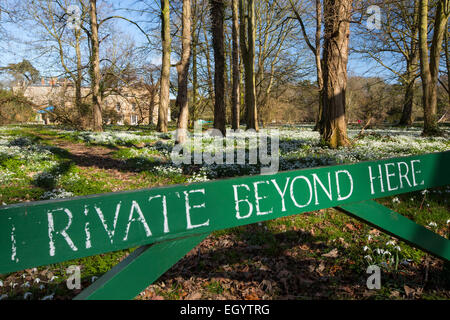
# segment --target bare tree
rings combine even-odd
[[[254,0],[239,0],[240,28],[240,44],[243,63],[244,67],[245,89],[245,104],[247,119],[247,129],[252,129],[259,130],[257,114],[255,74],[254,68],[255,58],[255,39],[256,35],[255,26],[255,5]]]
[[[188,93],[189,68],[191,52],[191,4],[190,0],[183,0],[182,27],[182,46],[181,61],[176,65],[178,76],[178,94],[176,104],[180,111],[177,126],[178,132],[176,139],[176,143],[184,143],[187,137],[188,120],[189,114]]]
[[[169,0],[161,0],[161,27],[162,49],[163,50],[162,57],[162,62],[160,84],[160,98],[157,129],[160,132],[168,132],[168,113],[170,101],[170,63],[171,45],[170,22],[170,7]]]
[[[224,25],[225,5],[224,0],[210,0],[212,40],[213,44],[215,69],[214,76],[214,90],[215,94],[214,113],[214,128],[220,130],[224,136],[226,132],[226,117],[225,94],[225,64],[224,41]]]
[[[422,80],[424,117],[424,122],[423,135],[427,136],[438,135],[441,133],[438,127],[437,110],[437,85],[439,73],[440,52],[445,32],[447,32],[447,25],[450,14],[450,0],[439,0],[437,4],[434,20],[433,31],[433,35],[430,49],[428,45],[428,0],[420,0],[419,27],[419,41],[421,76]]]
[[[323,126],[322,140],[332,148],[351,145],[347,135],[347,127],[345,111],[346,103],[347,75],[348,49],[350,29],[349,28],[352,6],[352,0],[324,0],[324,18],[325,26],[323,56],[323,72],[324,80],[323,111],[321,119]]]
[[[232,102],[231,106],[232,112],[232,129],[235,130],[239,129],[240,121],[240,76],[239,53],[239,0],[232,0],[232,87]]]
[[[322,13],[322,7],[321,0],[315,0],[315,30],[314,45],[311,41],[305,26],[305,24],[299,11],[293,0],[289,0],[292,9],[300,25],[303,37],[308,47],[314,55],[316,70],[317,77],[317,81],[319,104],[319,111],[318,109],[316,124],[314,130],[322,131],[322,126],[321,121],[323,109],[322,103],[323,103],[322,93],[323,91],[323,76],[322,72],[321,51],[321,45]]]
[[[90,36],[91,42],[91,49],[92,51],[90,64],[91,84],[92,93],[93,111],[93,119],[94,121],[93,126],[93,130],[99,132],[103,131],[102,106],[102,98],[100,92],[100,76],[101,78],[100,69],[99,46],[98,30],[97,13],[97,0],[90,0],[89,4],[90,26],[91,32]]]

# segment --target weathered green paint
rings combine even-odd
[[[383,231],[409,243],[413,246],[438,257],[450,261],[450,240],[446,239],[435,233],[384,206],[374,201],[363,201],[365,202],[353,203],[340,206],[340,209],[346,213],[375,227]]]
[[[77,296],[74,300],[122,300],[133,299],[149,285],[159,278],[160,276],[185,255],[208,236],[208,234],[202,234],[181,239],[171,240],[141,247],[132,252],[129,256],[101,277],[93,284]]]
[[[284,172],[273,175],[245,177],[194,184],[90,196],[69,199],[17,204],[0,208],[0,274],[107,252],[154,243],[277,218],[325,208],[338,206],[438,186],[450,184],[450,152],[432,154],[337,166]],[[380,184],[379,169],[383,175]]]

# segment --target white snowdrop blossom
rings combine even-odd
[[[42,298],[42,300],[53,300],[54,296],[54,294],[50,294],[52,295],[48,295]]]

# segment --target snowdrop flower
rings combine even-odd
[[[400,201],[398,197],[396,197],[392,199],[392,202],[397,204],[401,202]]]
[[[395,250],[400,251],[401,251],[400,245],[399,247],[398,245],[394,247]]]
[[[390,245],[394,246],[395,245],[395,241],[391,240],[387,242],[386,245]]]
[[[19,284],[11,282],[10,285],[13,289]]]
[[[446,221],[446,224],[450,224],[450,219]]]
[[[364,246],[363,251],[364,249],[364,252],[370,249],[369,248],[368,246]]]
[[[437,227],[437,224],[434,222],[430,222],[428,225],[432,227]]]
[[[4,285],[2,280],[0,280],[0,287],[3,287]]]
[[[26,292],[24,295],[23,299],[26,300],[27,300],[28,297],[33,295],[32,294],[31,292]]]
[[[40,283],[41,280],[38,278],[37,277],[34,281],[35,285],[36,284]]]
[[[57,276],[52,276],[52,279],[51,277],[50,282],[52,282],[58,278]]]
[[[383,254],[386,254],[390,256],[391,255],[390,251],[386,250],[385,250]]]
[[[95,282],[98,278],[99,277],[93,276],[91,279],[91,283]]]
[[[430,192],[426,189],[422,191],[421,194],[424,195]]]
[[[374,251],[378,254],[383,254],[384,252],[384,250],[379,248],[378,248]]]
[[[372,257],[370,255],[366,255],[364,258],[369,261],[372,261]]]
[[[46,296],[43,298],[41,299],[44,300],[53,300],[54,296],[54,294],[53,294]]]
[[[2,300],[8,298],[8,295],[6,294],[4,294],[0,296],[0,300]]]
[[[368,238],[367,238],[369,241],[372,240],[372,235],[368,235]]]
[[[24,285],[23,283],[21,287],[25,288],[29,288],[30,286],[29,282],[28,281],[24,283]]]

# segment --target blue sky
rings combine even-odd
[[[6,48],[0,57],[0,67],[11,63],[15,63],[19,62],[23,59],[29,59],[38,70],[45,76],[53,76],[49,73],[55,72],[49,70],[48,64],[46,64],[44,59],[37,57],[36,53],[28,50],[25,45],[15,42],[8,42],[0,40],[0,48]],[[393,74],[377,64],[372,59],[363,59],[359,56],[355,54],[351,54],[349,59],[348,68],[349,75],[366,76],[379,76],[389,79],[393,79]],[[116,19],[114,22],[118,28],[135,39],[137,45],[144,45],[147,41],[144,35],[139,31],[137,27],[124,20]],[[19,28],[9,26],[7,30],[21,38],[32,37],[33,30],[22,30]],[[115,9],[120,8],[130,8],[135,2],[135,0],[122,0],[113,2]],[[148,20],[149,17],[135,15],[130,11],[123,11],[114,14],[123,15],[136,20]],[[149,54],[148,60],[157,65],[161,59],[159,53],[155,52]],[[311,79],[315,80],[315,75],[311,75]]]

